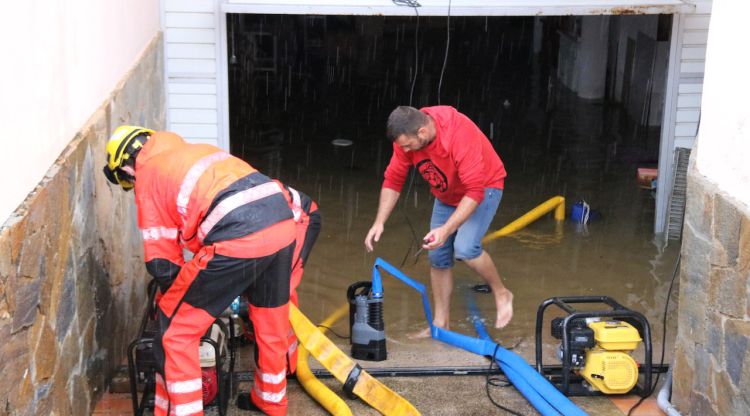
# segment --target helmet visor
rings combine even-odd
[[[122,175],[118,174],[118,169],[110,170],[108,165],[103,166],[103,171],[106,178],[112,184],[121,186],[124,190],[129,190],[133,188],[133,183],[129,180],[128,180],[123,177],[128,175]]]

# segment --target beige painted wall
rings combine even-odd
[[[159,0],[25,0],[5,2],[0,17],[0,50],[2,57],[0,68],[0,125],[4,126],[0,141],[4,148],[0,155],[0,225],[4,223],[40,181],[63,150],[96,109],[101,106],[160,29]]]

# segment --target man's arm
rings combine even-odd
[[[423,248],[430,250],[437,248],[443,245],[448,237],[456,231],[473,213],[476,209],[478,205],[477,201],[468,196],[464,196],[453,213],[448,219],[445,224],[432,230],[426,234],[423,240],[430,242],[423,245]]]
[[[164,212],[158,204],[150,197],[144,197],[142,191],[136,198],[138,213],[138,222],[144,245],[144,259],[148,273],[157,281],[162,293],[166,292],[181,270],[184,263],[182,249],[178,241],[179,235],[179,228]]]
[[[394,208],[401,193],[390,188],[382,187],[380,195],[379,204],[375,220],[365,239],[365,246],[368,252],[373,251],[373,243],[378,242],[384,229],[384,225]]]

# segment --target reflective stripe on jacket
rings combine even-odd
[[[184,263],[182,248],[195,253],[204,245],[246,236],[284,220],[293,218],[283,187],[240,159],[232,156],[217,147],[205,144],[188,144],[179,136],[170,132],[156,132],[151,135],[136,159],[136,173],[135,194],[138,211],[138,224],[144,241],[144,258],[148,270],[164,288],[170,284]]]

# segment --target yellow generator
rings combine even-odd
[[[649,324],[643,315],[624,307],[611,298],[604,296],[581,296],[577,297],[557,297],[548,299],[539,306],[536,323],[536,366],[538,371],[547,378],[563,393],[570,396],[635,393],[645,397],[651,391],[652,375],[652,356]],[[561,341],[556,350],[561,366],[545,366],[542,362],[542,328],[545,310],[554,304],[565,312],[567,316],[554,318],[551,324],[551,335]],[[574,308],[574,304],[603,304],[609,308],[603,310],[586,310],[580,311]],[[632,356],[632,352],[642,344],[644,348],[644,361],[641,366]],[[643,374],[643,381],[639,384],[639,374]]]

